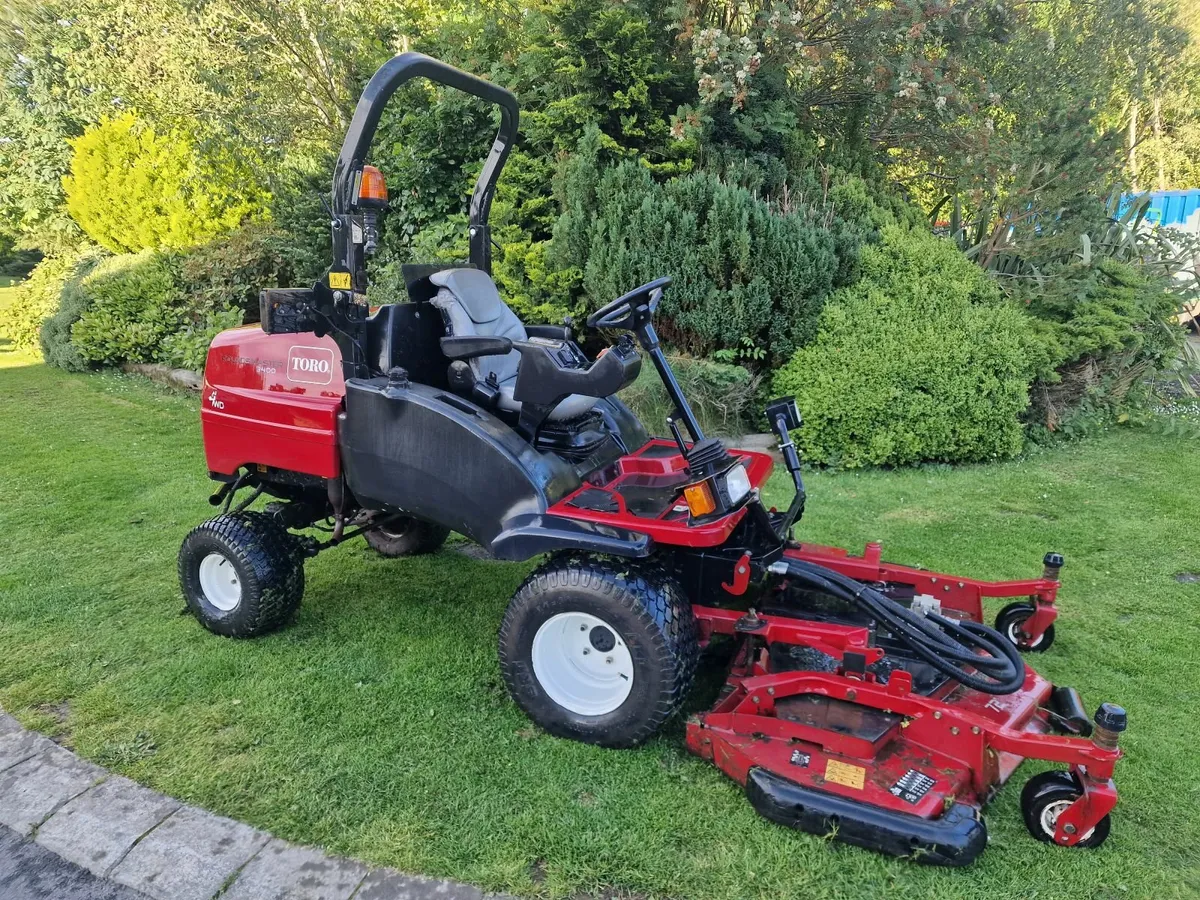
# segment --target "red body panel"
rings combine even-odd
[[[337,435],[337,417],[342,408],[345,391],[340,352],[332,338],[305,334],[268,335],[255,325],[220,333],[210,347],[205,370],[201,417],[207,463],[211,473],[234,474],[241,466],[257,464],[328,478],[341,474]]]
[[[595,473],[577,490],[550,507],[549,514],[617,527],[644,534],[663,544],[700,548],[722,545],[746,513],[745,507],[723,518],[703,524],[692,524],[686,506],[671,502],[649,513],[637,514],[629,510],[620,490],[635,480],[647,485],[685,481],[686,462],[672,441],[653,439],[634,453],[620,458],[616,464],[619,471]],[[757,489],[768,479],[774,462],[768,454],[753,451],[731,450],[732,455],[744,460],[751,486]],[[580,494],[596,490],[604,491],[619,508],[614,512],[583,508],[572,504]]]

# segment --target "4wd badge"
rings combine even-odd
[[[322,347],[302,346],[292,346],[289,352],[287,375],[289,381],[320,385],[329,385],[333,380],[335,361],[335,355],[331,349]]]

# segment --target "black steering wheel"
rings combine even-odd
[[[589,328],[603,328],[632,329],[649,321],[658,308],[664,289],[673,281],[669,276],[660,278],[645,284],[623,295],[603,306],[588,317],[586,323]]]

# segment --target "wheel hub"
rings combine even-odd
[[[242,594],[240,581],[236,569],[227,557],[219,553],[209,553],[201,562],[199,568],[199,581],[206,600],[214,607],[223,612],[233,611],[240,603]]]
[[[555,703],[578,715],[591,716],[605,715],[619,708],[628,697],[633,685],[634,671],[631,653],[617,631],[600,618],[582,611],[556,614],[542,624],[534,636],[531,655],[534,673],[541,687]]]
[[[1057,831],[1057,823],[1060,816],[1075,802],[1071,799],[1065,799],[1049,803],[1042,811],[1040,817],[1040,823],[1045,833],[1053,839]],[[1093,833],[1095,829],[1093,827],[1080,837],[1080,841],[1086,841]]]

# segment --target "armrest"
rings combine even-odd
[[[570,341],[572,334],[570,327],[565,326],[544,324],[542,325],[526,325],[525,329],[528,336],[556,340]]]
[[[440,339],[440,346],[445,356],[451,359],[468,359],[485,356],[505,355],[513,350],[513,343],[509,338],[494,336],[488,336],[467,335],[465,336],[448,336]]]

